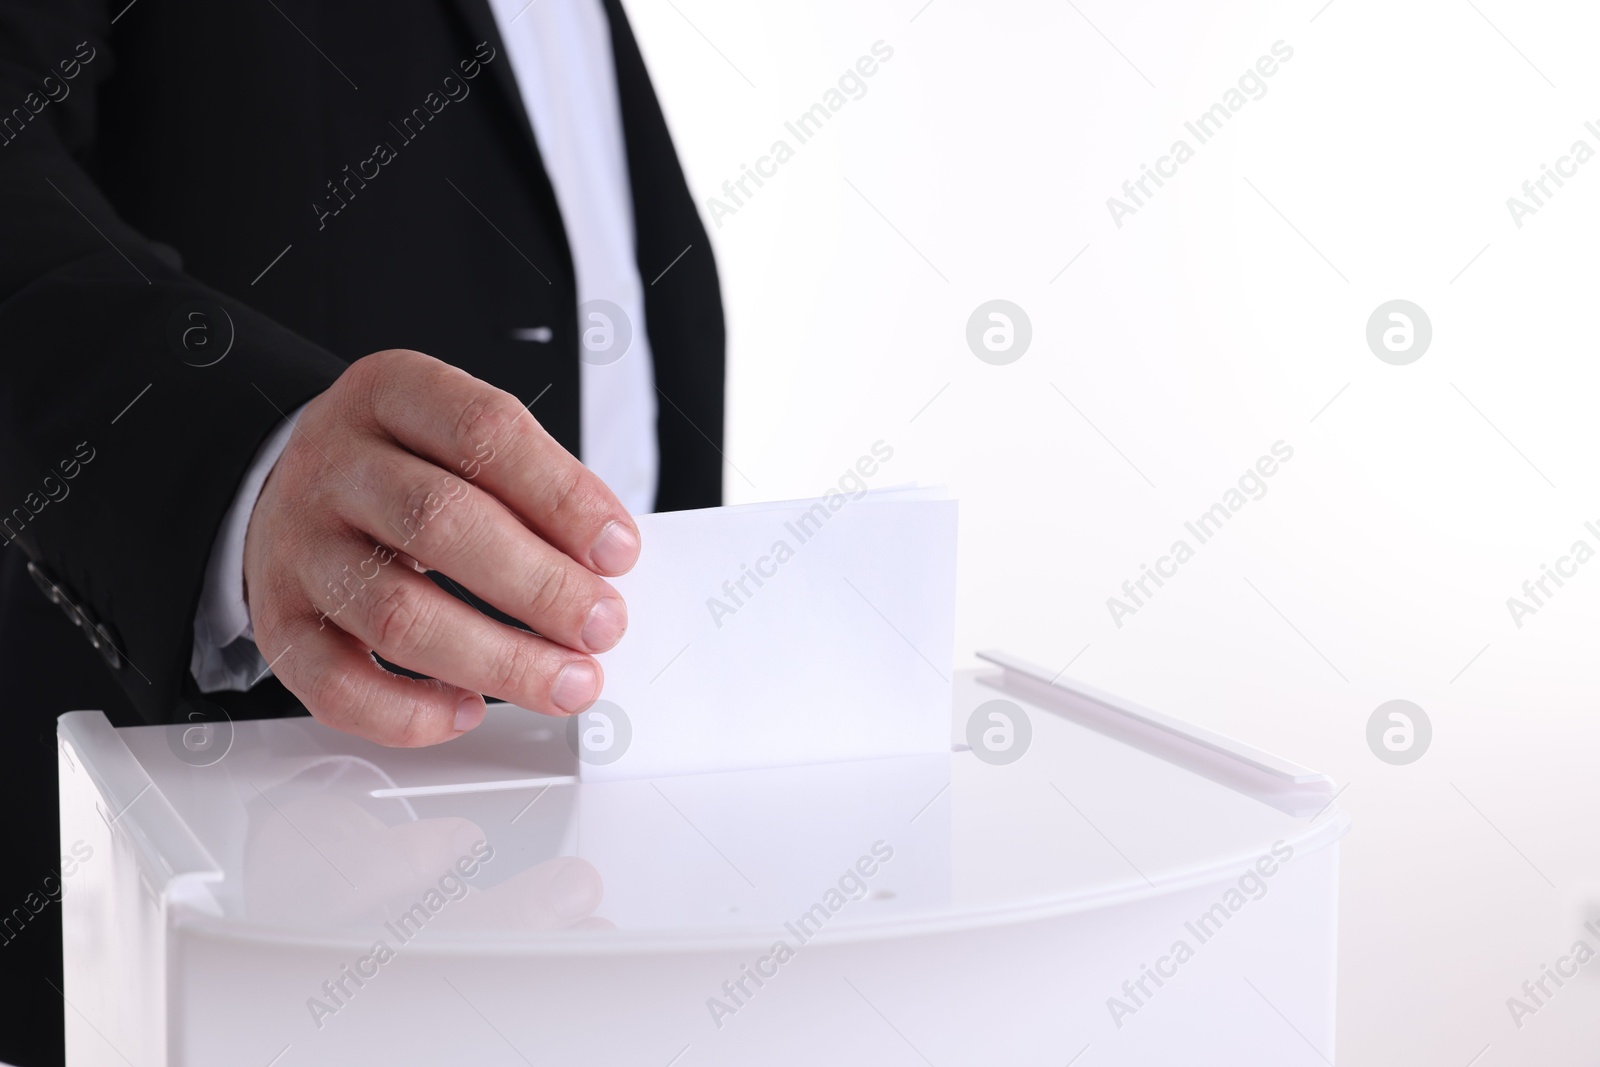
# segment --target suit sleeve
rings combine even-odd
[[[84,167],[95,151],[97,94],[114,90],[110,29],[123,0],[107,5],[79,0],[0,0],[0,551],[23,552],[68,605],[78,624],[109,646],[101,655],[147,721],[165,722],[179,701],[195,694],[189,672],[195,617],[211,545],[255,452],[285,415],[330,385],[346,365],[337,357],[182,271],[180,253],[143,237],[122,220]]]

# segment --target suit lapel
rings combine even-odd
[[[645,314],[656,386],[665,400],[658,414],[657,433],[660,450],[657,510],[713,506],[721,502],[722,459],[717,447],[724,434],[724,324],[715,262],[637,44],[619,0],[598,0],[608,18],[633,206],[635,258],[645,285]],[[473,43],[488,41],[498,52],[490,67],[506,123],[526,147],[529,189],[547,220],[557,248],[563,252],[573,327],[576,323],[575,277],[560,211],[489,0],[448,0],[462,16]],[[573,351],[574,379],[578,354]]]
[[[721,502],[721,443],[724,434],[725,336],[718,278],[709,239],[701,223],[637,43],[619,0],[600,0],[609,22],[633,204],[636,261],[644,287],[646,327],[650,338],[653,374],[663,402],[658,408],[657,433],[660,450],[657,510],[715,506]]]
[[[515,78],[515,74],[489,0],[448,0],[461,15],[473,44],[486,41],[495,49],[495,58],[487,66],[506,120],[524,148],[531,192],[549,227],[555,243],[566,253],[568,278],[572,279],[570,249],[554,191],[545,168],[535,134]],[[569,288],[576,284],[569,280]]]

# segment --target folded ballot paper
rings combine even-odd
[[[633,571],[612,581],[628,603],[629,630],[616,648],[598,657],[606,673],[601,701],[568,723],[568,737],[585,780],[634,778],[949,752],[957,507],[941,490],[912,488],[641,516],[642,555]]]

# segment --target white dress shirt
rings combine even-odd
[[[607,19],[598,0],[491,0],[491,6],[562,216],[575,269],[580,331],[580,457],[634,515],[652,511],[658,475],[654,379],[644,317],[643,287],[635,259],[631,190]],[[298,410],[261,446],[222,525],[212,551],[196,620],[191,670],[203,692],[247,689],[266,675],[269,664],[256,647],[243,589],[243,546],[249,518],[265,480],[291,436]],[[546,323],[514,328],[514,337],[548,337]]]
[[[607,19],[598,0],[491,0],[492,7],[559,206],[576,272],[580,336],[598,339],[607,334],[617,347],[624,332],[632,336],[625,352],[580,343],[580,457],[613,491],[632,514],[652,511],[657,479],[656,403],[651,355],[644,325],[644,293],[634,254],[635,236],[630,183]],[[620,308],[623,318],[587,306],[593,301],[606,301]]]

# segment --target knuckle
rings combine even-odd
[[[579,500],[585,485],[585,469],[577,465],[559,464],[549,474],[549,489],[552,515],[561,516],[571,513]]]
[[[356,487],[374,487],[381,488],[392,483],[395,478],[394,454],[390,449],[369,446],[353,449],[337,471],[323,459],[322,466],[327,469],[322,480],[330,489],[342,495],[347,495]]]
[[[368,621],[375,646],[387,655],[404,658],[426,645],[433,611],[431,598],[410,582],[396,581],[373,597],[368,612]]]
[[[405,349],[387,349],[374,352],[357,360],[351,364],[351,370],[359,369],[358,373],[371,375],[381,379],[393,376],[417,365],[427,358],[422,353]]]
[[[290,561],[286,561],[284,565],[247,575],[245,608],[254,634],[254,642],[266,659],[273,660],[279,651],[294,644],[298,635],[308,626],[315,630],[328,609],[307,592],[301,576]]]
[[[412,700],[403,716],[377,714],[370,702],[377,689],[358,669],[329,669],[313,680],[305,702],[315,718],[324,725],[388,747],[417,747],[434,743],[438,740],[431,728],[436,719],[426,699],[420,696]],[[372,670],[381,671],[375,664]]]
[[[393,376],[398,353],[393,350],[372,353],[355,361],[341,374],[334,387],[337,393],[359,397],[370,396],[386,380]]]
[[[468,492],[463,482],[448,473],[429,478],[404,496],[404,511],[394,531],[400,535],[402,547],[416,543],[435,556],[442,554],[455,555],[468,551],[481,533],[482,519],[473,508],[463,506]]]
[[[268,474],[267,487],[274,495],[294,499],[307,492],[319,492],[325,481],[321,473],[328,462],[301,432],[292,432]]]
[[[382,731],[382,736],[373,738],[379,743],[391,747],[411,748],[431,745],[440,740],[435,729],[437,718],[428,702],[423,699],[414,699],[409,705],[403,719],[397,720],[393,726]]]
[[[464,408],[454,427],[452,441],[455,450],[461,457],[473,457],[485,443],[497,449],[512,449],[530,427],[523,426],[523,416],[527,414],[526,410],[516,398],[505,392],[483,385]]]
[[[537,576],[529,600],[534,618],[542,621],[558,618],[574,607],[578,591],[571,572],[566,566],[557,565],[549,568]]]
[[[348,731],[359,719],[363,686],[350,669],[328,669],[320,672],[309,680],[304,695],[305,702],[317,721],[333,728]]]
[[[389,349],[372,353],[353,362],[341,376],[335,386],[340,394],[340,409],[345,415],[354,417],[358,424],[375,424],[386,421],[379,416],[380,398],[411,391],[409,381],[433,359],[422,353],[403,349]]]
[[[306,536],[314,536],[327,528],[330,516],[349,518],[360,513],[360,492],[351,485],[363,487],[382,483],[376,480],[380,474],[368,449],[344,449],[338,459],[336,468],[329,460],[327,452],[318,452],[314,446],[306,444],[296,456],[296,478],[284,486],[285,492],[281,497],[285,521],[293,523],[302,529]]]
[[[321,398],[337,398],[353,392],[364,392],[378,375],[378,362],[385,353],[373,353],[355,360],[348,364]]]
[[[537,702],[542,702],[548,689],[542,658],[528,638],[514,637],[505,643],[503,651],[497,655],[488,672],[492,686],[491,695],[524,703],[531,697]]]

